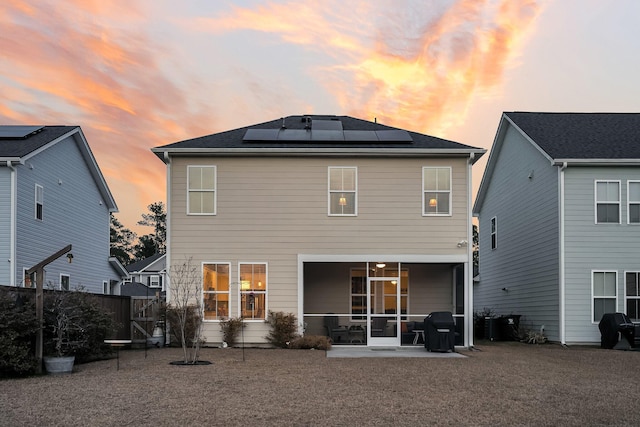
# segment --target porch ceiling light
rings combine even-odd
[[[376,266],[378,268],[383,268],[387,265],[384,263],[377,263]]]

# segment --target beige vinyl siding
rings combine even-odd
[[[466,255],[467,248],[457,248],[456,243],[467,238],[468,215],[467,206],[467,158],[354,158],[258,157],[174,157],[171,162],[170,207],[170,256],[173,261],[191,257],[197,266],[204,261],[231,262],[231,283],[238,281],[237,262],[267,262],[269,271],[269,286],[266,309],[297,313],[298,254],[354,255],[375,254]],[[217,216],[191,216],[186,214],[187,166],[192,164],[217,166]],[[452,166],[452,215],[444,217],[426,217],[422,215],[422,166]],[[328,216],[328,170],[330,166],[358,167],[358,215],[354,217]],[[266,324],[257,322],[244,330],[246,342],[261,342],[268,331]],[[219,341],[219,323],[207,323],[204,334],[212,341]],[[237,315],[237,300],[232,286],[231,315]]]

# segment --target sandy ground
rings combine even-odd
[[[202,349],[201,359],[213,362],[205,366],[175,366],[168,363],[182,358],[180,349],[122,350],[117,371],[115,359],[76,366],[73,374],[0,381],[0,426],[303,426],[406,426],[447,425],[499,426],[528,425],[535,426],[640,425],[640,352],[605,350],[587,347],[563,347],[551,344],[538,346],[511,342],[477,344],[480,351],[465,351],[466,358],[327,358],[324,351],[310,350],[248,349],[238,349]]]

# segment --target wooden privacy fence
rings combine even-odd
[[[152,337],[155,328],[158,327],[162,330],[163,337],[165,332],[164,300],[157,292],[154,296],[131,296],[130,304],[131,310],[130,337],[133,345],[146,345],[148,339]]]

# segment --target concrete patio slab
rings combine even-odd
[[[447,353],[437,352],[429,352],[423,347],[361,347],[349,346],[339,347],[335,346],[326,352],[327,358],[465,358],[468,357],[458,352],[451,352]]]

